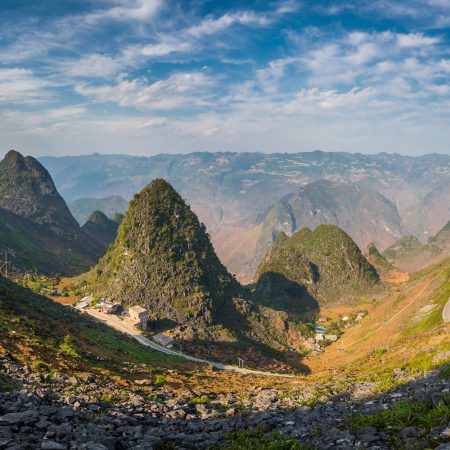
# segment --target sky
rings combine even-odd
[[[360,0],[356,1],[238,0],[0,0],[0,154],[12,148],[30,155],[75,155],[96,152],[144,155],[198,151],[239,151],[292,152],[316,150],[372,153],[385,152],[418,155],[435,152],[450,155],[450,0]]]

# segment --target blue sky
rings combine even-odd
[[[450,0],[297,1],[119,0],[2,0],[0,4],[0,129],[3,153],[11,147],[32,155],[103,153],[153,154],[163,152],[214,151],[247,151],[286,152],[320,150],[375,153],[384,151],[415,155],[434,152],[450,154]]]

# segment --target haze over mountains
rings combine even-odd
[[[286,196],[298,196],[299,188],[322,179],[349,185],[341,188],[356,195],[355,183],[360,189],[359,218],[349,226],[346,221],[356,212],[341,200],[346,198],[333,189],[328,189],[337,197],[330,202],[321,197],[311,201],[311,187],[301,197],[301,220],[287,226],[296,229],[309,224],[301,222],[309,215],[315,218],[307,221],[315,223],[328,220],[344,228],[363,249],[369,242],[376,241],[382,251],[401,235],[416,233],[421,240],[427,235],[423,230],[439,230],[450,218],[449,206],[445,196],[449,186],[450,156],[433,154],[417,157],[381,153],[377,155],[317,152],[290,154],[234,153],[195,153],[184,155],[159,155],[148,157],[137,157],[122,155],[92,155],[72,157],[44,157],[40,159],[48,168],[64,198],[70,202],[79,198],[120,196],[128,200],[152,179],[160,177],[167,179],[188,202],[207,228],[217,253],[228,269],[244,281],[250,281],[261,257],[267,249],[272,237],[267,238],[266,219],[271,208],[276,208]],[[426,200],[427,196],[442,198],[436,201]]]

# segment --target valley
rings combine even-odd
[[[114,198],[105,202],[77,202],[87,221],[79,226],[45,168],[32,158],[11,151],[0,164],[2,233],[0,243],[9,259],[3,263],[0,287],[0,449],[30,448],[111,450],[134,449],[336,449],[445,448],[448,442],[449,400],[450,326],[447,322],[450,294],[450,238],[448,222],[424,242],[404,235],[403,224],[394,202],[367,188],[342,182],[315,181],[287,196],[255,222],[249,209],[244,240],[252,243],[254,272],[248,285],[240,283],[215,252],[228,249],[238,261],[243,243],[237,226],[230,235],[223,227],[219,247],[191,207],[166,179],[153,178],[121,209],[123,202]],[[35,244],[38,227],[46,232],[41,254]],[[390,230],[391,245],[385,250],[386,241],[379,224]],[[353,226],[363,223],[365,246],[358,246],[361,231]],[[238,218],[241,205],[237,203],[233,214]],[[71,260],[75,244],[78,257]]]

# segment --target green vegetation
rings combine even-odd
[[[120,196],[112,196],[104,198],[80,198],[68,203],[68,206],[71,212],[80,225],[85,224],[89,219],[89,217],[93,211],[100,211],[115,222],[114,217],[117,214],[125,213],[128,206],[128,202]]]
[[[218,259],[210,242],[204,226],[198,221],[197,217],[167,182],[161,179],[156,179],[135,196],[119,228],[117,239],[88,278],[88,288],[98,296],[113,297],[124,305],[141,304],[148,307],[156,315],[155,319],[170,319],[180,323],[191,322],[205,324],[226,319],[230,320],[239,316],[231,299],[240,297],[243,291]]]
[[[257,284],[256,295],[260,296],[285,307],[292,311],[299,311],[303,307],[316,307],[315,299],[322,305],[338,300],[343,295],[349,297],[375,291],[378,285],[378,277],[361,253],[358,247],[346,233],[334,225],[320,225],[313,232],[305,228],[300,230],[288,239],[284,234],[280,236],[269,251],[258,269],[256,274]]]
[[[373,427],[390,435],[391,439],[395,440],[396,431],[391,428],[396,427],[402,427],[413,426],[419,428],[429,429],[440,426],[446,426],[450,419],[450,398],[446,399],[437,405],[430,401],[424,402],[415,402],[415,403],[403,401],[397,403],[389,409],[371,414],[355,414],[350,420],[352,427],[357,430],[366,427]]]
[[[442,312],[450,297],[450,284],[448,281],[450,278],[450,267],[448,267],[448,259],[437,265],[432,267],[434,271],[438,272],[442,270],[442,275],[435,282],[440,284],[434,289],[433,294],[428,304],[428,308],[423,312],[416,312],[410,317],[403,330],[403,334],[407,336],[434,328],[442,323]],[[427,269],[424,273],[429,273]]]
[[[105,367],[120,371],[125,363],[157,365],[183,361],[178,357],[164,354],[143,346],[131,338],[70,308],[63,306],[9,281],[0,276],[0,342],[0,352],[8,352],[14,357],[25,364],[32,366],[34,370],[47,373],[69,367],[81,370],[92,370]]]
[[[374,265],[379,271],[384,271],[392,268],[392,264],[381,254],[375,244],[371,242],[368,246],[364,255],[370,264]]]
[[[7,376],[0,373],[0,392],[8,392],[13,390],[14,388],[15,390],[16,385],[13,380],[12,380],[8,377]],[[1,365],[0,368],[1,370]]]
[[[439,371],[439,376],[444,379],[449,380],[450,380],[450,364],[449,364],[442,366]]]
[[[203,396],[195,397],[190,400],[190,403],[195,404],[207,404],[211,401],[209,397],[204,395]]]
[[[312,447],[306,447],[300,444],[298,440],[285,436],[278,432],[269,433],[267,429],[260,427],[256,429],[246,429],[239,432],[228,435],[226,442],[221,448],[224,450],[308,450],[308,449],[312,450]]]
[[[163,386],[165,384],[166,380],[166,376],[161,374],[159,375],[157,375],[154,384],[157,386]]]
[[[67,355],[77,359],[81,358],[80,354],[77,351],[74,347],[72,343],[72,339],[70,335],[65,335],[63,341],[59,347],[62,352],[63,352]]]

